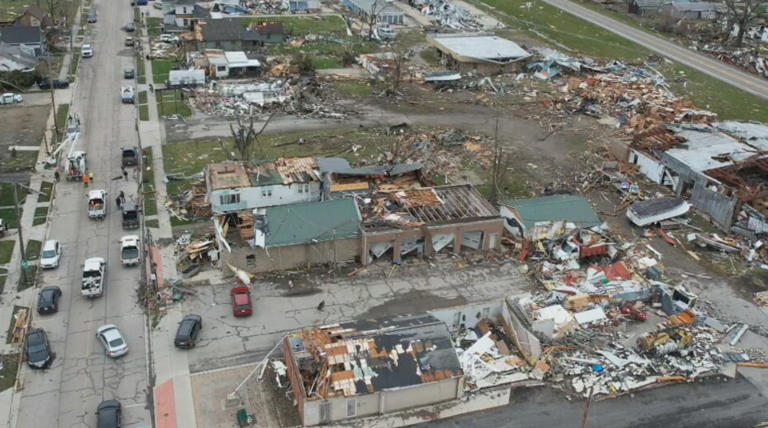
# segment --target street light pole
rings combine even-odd
[[[50,87],[50,92],[53,110],[53,115],[56,141],[60,141],[60,132],[58,124],[57,113],[57,108],[54,95],[55,89],[53,83],[51,66],[50,57],[50,52],[46,51],[46,56],[48,72],[48,79]],[[69,54],[73,56],[73,53]]]
[[[21,213],[19,209],[18,201],[17,188],[17,183],[13,183],[13,187],[14,205],[17,219],[18,239],[21,258],[21,269],[23,281],[26,285],[27,279],[26,274],[25,251],[23,237],[22,232],[21,217]]]

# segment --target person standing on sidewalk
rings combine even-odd
[[[87,174],[83,173],[82,176],[82,181],[84,185],[84,187],[88,188],[89,179]]]
[[[122,173],[125,180],[129,179],[128,178],[128,173],[125,167],[121,167]]]
[[[93,171],[89,171],[88,174],[89,180],[92,181],[93,181],[94,175]]]
[[[60,174],[58,170],[58,168],[54,173],[55,181],[58,182],[60,181]]]

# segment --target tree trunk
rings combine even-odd
[[[736,40],[736,45],[737,47],[741,47],[742,45],[745,32],[746,31],[747,21],[746,19],[742,19],[739,24],[739,29]]]

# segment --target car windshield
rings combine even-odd
[[[83,276],[84,277],[97,277],[100,275],[99,271],[95,270],[91,270],[93,271],[84,271]]]
[[[127,247],[122,250],[123,259],[124,258],[134,258],[138,257],[139,253],[138,249],[134,247]]]
[[[28,337],[28,349],[30,353],[40,352],[45,350],[45,343],[41,335],[36,334]]]
[[[41,294],[41,301],[48,302],[52,301],[53,299],[54,294],[54,290],[44,290]]]
[[[122,346],[124,343],[123,339],[118,337],[111,340],[109,342],[110,347],[114,348],[117,347]]]
[[[246,304],[240,304],[242,305],[238,305],[237,308],[239,310],[245,310],[249,309],[249,306]]]
[[[43,251],[42,256],[44,258],[52,258],[56,256],[56,252],[53,250],[45,250],[47,251]]]

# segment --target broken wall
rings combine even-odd
[[[735,211],[738,205],[738,200],[734,197],[729,197],[718,192],[707,189],[705,185],[697,183],[694,187],[690,201],[693,206],[704,213],[709,217],[722,229],[728,231],[732,225]]]
[[[656,184],[662,184],[664,176],[665,166],[659,161],[650,157],[643,153],[633,149],[630,149],[628,161],[631,163],[638,166],[639,171]]]
[[[508,337],[513,339],[516,345],[523,355],[526,360],[531,364],[535,363],[541,355],[542,349],[540,340],[536,337],[530,327],[529,323],[522,314],[515,310],[519,297],[511,297],[504,299],[502,310],[502,316],[505,322],[503,326],[504,330]]]
[[[301,420],[304,421],[304,398],[305,394],[303,390],[301,376],[297,367],[290,348],[288,338],[284,338],[282,344],[282,350],[286,366],[286,372],[290,382],[293,395],[296,401],[296,406]]]
[[[360,252],[360,238],[349,238],[306,244],[267,248],[233,247],[231,253],[223,250],[222,257],[225,262],[252,273],[285,270],[304,267],[308,265],[354,261]]]
[[[448,326],[450,332],[454,333],[464,329],[472,329],[476,327],[478,322],[485,319],[497,320],[501,315],[503,302],[499,299],[491,301],[432,311],[427,312]]]
[[[218,214],[227,213],[250,209],[307,202],[316,202],[321,200],[320,182],[311,182],[309,183],[293,183],[289,185],[282,184],[230,189],[215,190],[211,192],[210,199],[214,213]],[[238,202],[231,204],[222,204],[222,196],[238,194]],[[304,191],[304,185],[309,185],[309,192]]]
[[[381,413],[390,413],[402,410],[456,399],[460,398],[463,390],[463,376],[415,385],[409,387],[395,388],[389,390],[381,391],[382,396],[381,405]]]

